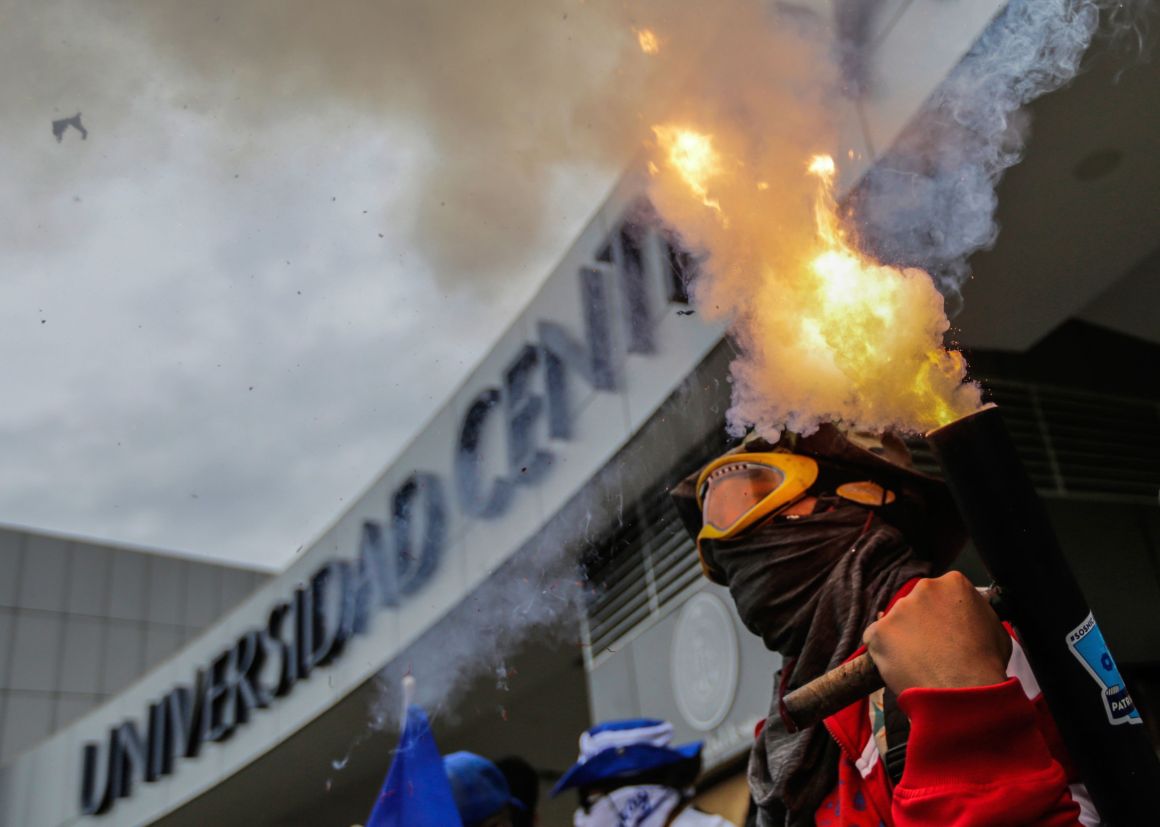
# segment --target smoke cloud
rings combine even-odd
[[[531,4],[517,0],[464,3],[453,0],[349,0],[331,5],[299,0],[237,4],[220,0],[191,4],[172,0],[134,5],[134,10],[57,0],[57,13],[93,16],[103,42],[84,46],[106,64],[137,63],[135,83],[146,84],[145,71],[159,77],[174,108],[203,113],[249,138],[241,153],[263,153],[263,136],[291,122],[335,123],[336,140],[346,119],[370,115],[408,132],[416,150],[409,155],[413,184],[384,178],[380,186],[396,220],[411,228],[411,242],[445,283],[482,285],[526,263],[527,252],[564,217],[551,211],[551,195],[564,185],[588,193],[605,188],[632,149],[639,102],[646,100],[646,64],[620,5],[609,0],[554,0]],[[105,119],[126,116],[132,90],[87,82],[84,108]],[[61,67],[75,66],[61,46]]]
[[[404,675],[414,674],[417,684],[415,700],[446,723],[458,723],[457,705],[467,687],[480,676],[494,676],[497,700],[502,706],[504,692],[515,687],[521,679],[513,663],[529,634],[534,632],[539,645],[564,649],[576,659],[583,655],[577,620],[593,590],[579,563],[613,527],[623,526],[626,516],[625,481],[660,475],[664,471],[662,459],[646,455],[635,446],[628,446],[561,510],[526,546],[494,571],[443,618],[385,667],[377,678],[379,691],[370,711],[371,729],[391,729],[399,723],[402,706],[401,682]],[[506,714],[501,706],[494,711],[498,717]]]
[[[540,644],[567,647],[580,656],[578,633],[575,623],[589,589],[577,571],[576,558],[549,540],[560,538],[554,534],[509,560],[452,610],[450,614],[392,662],[377,678],[380,691],[370,715],[373,729],[396,725],[402,710],[400,687],[403,674],[413,673],[417,679],[416,701],[435,714],[456,722],[456,704],[464,687],[480,675],[494,675],[496,690],[505,691],[520,678],[512,665],[513,658],[533,629]]]
[[[1141,37],[1144,9],[1141,4],[1101,0],[1014,0],[1000,13],[890,151],[868,172],[852,199],[852,219],[865,246],[884,262],[927,270],[955,310],[961,300],[960,290],[969,275],[968,257],[976,251],[993,248],[998,236],[996,188],[1004,172],[1021,160],[1031,124],[1024,107],[1037,98],[1067,84],[1080,71],[1082,59],[1098,33],[1102,15],[1108,35],[1120,39]]]
[[[760,41],[777,28],[759,0],[728,0],[711,11],[694,2],[579,0],[457,2],[453,0],[350,0],[328,5],[304,0],[184,3],[172,0],[138,4],[94,4],[73,0],[50,0],[34,8],[0,1],[10,36],[0,64],[13,76],[35,64],[24,83],[4,85],[0,102],[25,132],[48,128],[42,116],[67,117],[80,110],[96,137],[134,138],[134,154],[122,163],[161,163],[176,146],[168,130],[184,126],[160,122],[159,102],[185,117],[199,117],[229,136],[216,151],[225,166],[278,152],[280,132],[330,125],[336,142],[348,141],[351,122],[382,120],[384,140],[398,146],[408,174],[386,177],[379,183],[394,222],[408,229],[411,242],[444,282],[469,286],[507,277],[545,239],[566,244],[555,228],[576,219],[555,197],[563,190],[579,196],[589,211],[636,152],[674,96],[694,82],[725,107],[738,80],[728,68],[788,69],[786,62],[758,60],[760,50],[787,46],[789,38]],[[61,191],[77,170],[48,160],[49,146],[26,196]],[[658,53],[646,56],[638,44],[638,31],[647,25],[664,32]],[[745,57],[730,58],[722,46],[743,38]],[[759,84],[748,81],[750,105]]]

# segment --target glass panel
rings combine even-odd
[[[705,522],[720,530],[725,530],[734,524],[759,502],[781,485],[785,476],[780,470],[765,466],[740,464],[736,466],[728,466],[709,480],[702,511]]]

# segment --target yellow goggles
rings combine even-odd
[[[697,503],[702,513],[702,526],[697,539],[698,551],[703,540],[731,538],[803,497],[817,479],[819,471],[817,462],[809,457],[787,453],[764,452],[728,454],[713,461],[701,471],[696,486]]]

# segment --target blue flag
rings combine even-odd
[[[407,707],[406,720],[399,746],[379,796],[373,808],[366,827],[462,827],[443,762],[434,740],[428,720],[422,708],[412,704]]]

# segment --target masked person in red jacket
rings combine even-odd
[[[826,425],[813,435],[772,446],[757,440],[723,456],[680,484],[672,493],[685,525],[696,539],[704,575],[729,588],[743,623],[785,659],[774,689],[771,710],[751,753],[748,775],[760,827],[934,827],[1073,827],[1100,823],[1068,758],[1019,643],[963,575],[945,572],[965,542],[965,533],[945,485],[913,469],[907,448],[895,437],[857,441]],[[780,715],[784,695],[863,651],[866,644],[887,686],[810,729],[790,734]]]

